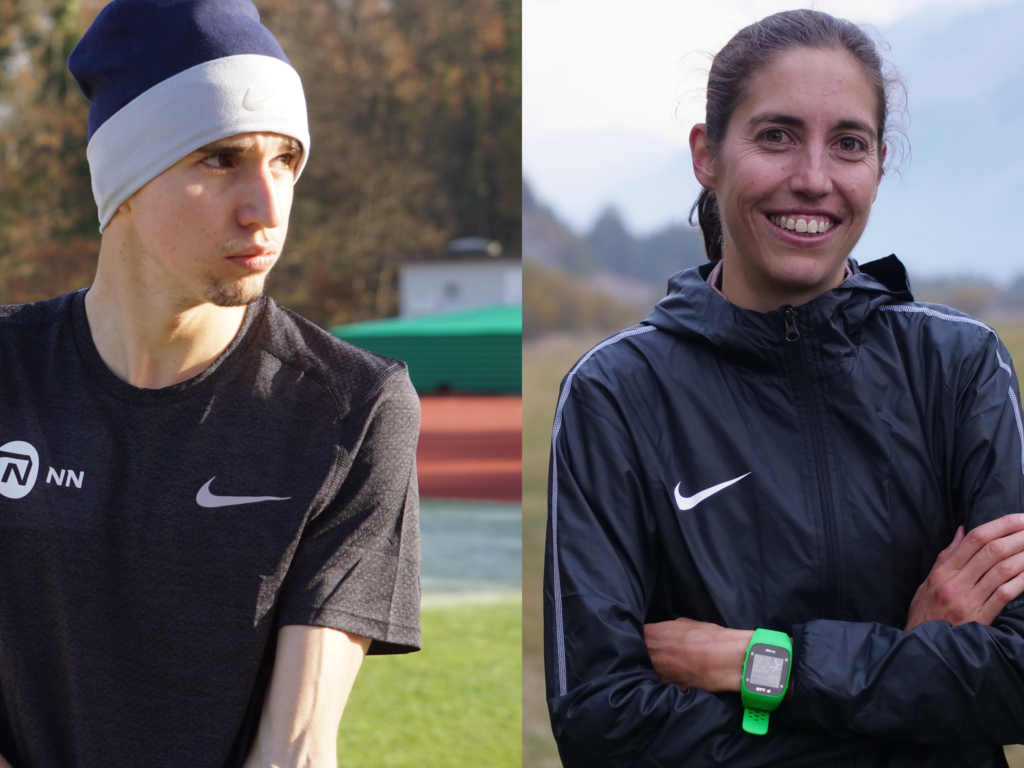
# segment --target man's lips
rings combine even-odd
[[[277,253],[270,251],[256,251],[254,252],[244,252],[227,257],[227,260],[244,269],[255,271],[261,271],[271,268],[277,260]]]

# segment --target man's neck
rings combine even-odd
[[[102,248],[95,282],[85,296],[85,309],[93,342],[102,360],[117,377],[136,387],[154,389],[170,386],[194,377],[210,366],[230,344],[240,328],[245,316],[246,307],[220,307],[209,303],[189,304],[168,293],[140,283],[139,275],[118,267],[110,268],[111,257]]]

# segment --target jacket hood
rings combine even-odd
[[[698,267],[680,272],[670,278],[668,294],[643,322],[680,337],[718,347],[721,354],[757,369],[777,369],[780,359],[780,349],[786,335],[785,307],[765,313],[742,308],[731,303],[711,288],[705,281],[716,263],[709,262]],[[894,254],[861,266],[853,259],[848,260],[853,274],[839,286],[798,307],[793,308],[802,338],[820,343],[823,360],[833,362],[855,352],[863,323],[880,305],[913,300],[905,267]]]

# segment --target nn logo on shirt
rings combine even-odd
[[[84,476],[84,470],[77,473],[69,469],[68,470],[62,469],[58,471],[54,467],[49,467],[46,482],[48,484],[55,480],[56,485],[68,487],[74,486],[81,489]]]
[[[38,475],[39,461],[37,450],[30,444],[23,441],[12,441],[0,446],[0,495],[13,499],[18,499],[27,495],[34,486]]]

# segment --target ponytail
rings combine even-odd
[[[709,261],[716,261],[722,259],[722,226],[718,209],[716,192],[704,188],[690,210],[689,219],[691,226],[695,224],[693,219],[696,212],[703,237],[704,247]]]

